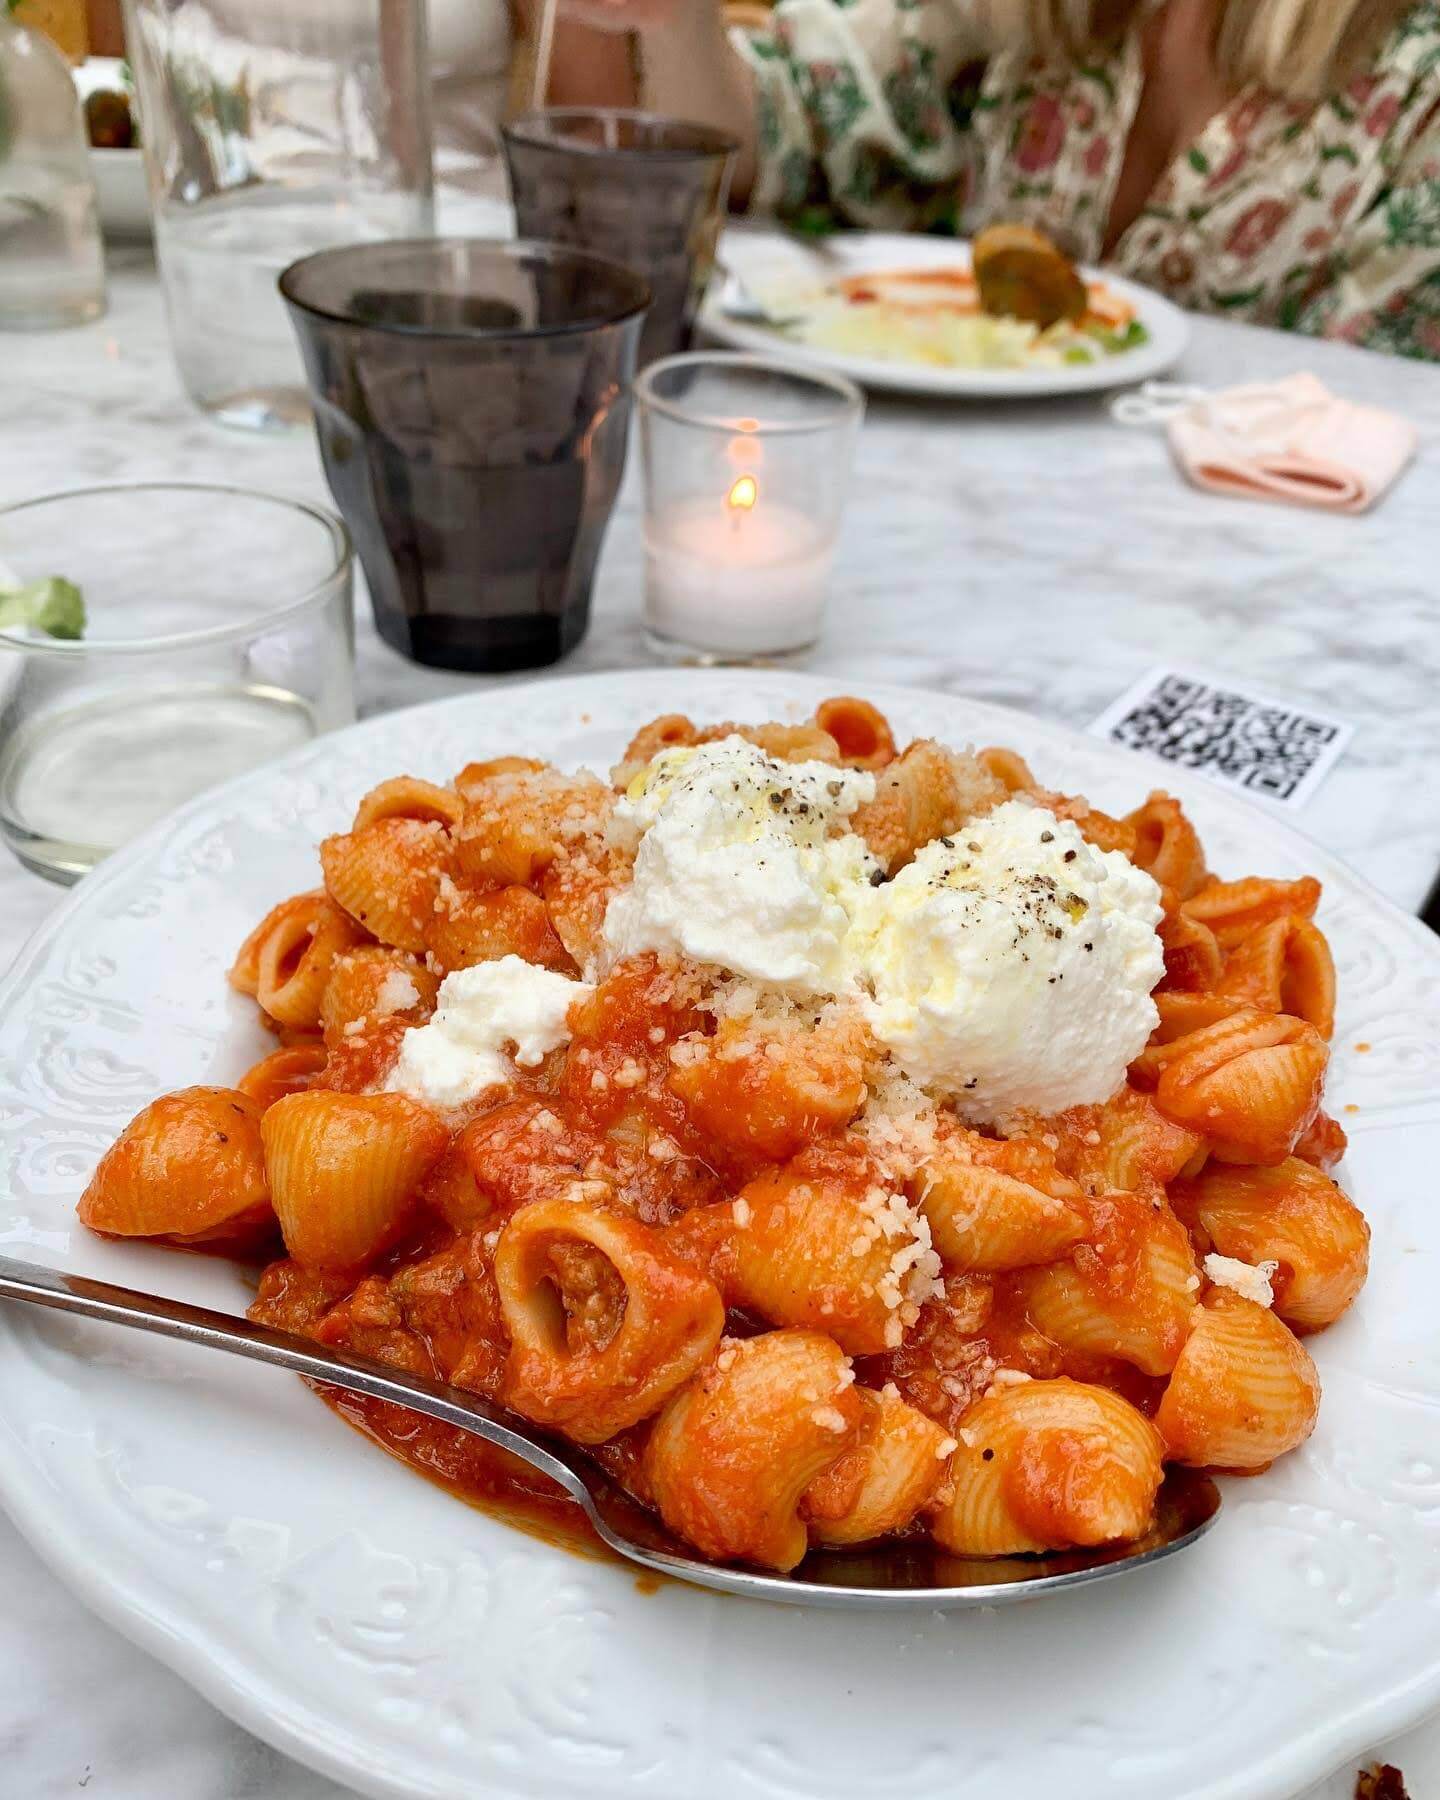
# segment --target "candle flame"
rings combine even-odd
[[[727,507],[734,513],[747,512],[755,506],[758,496],[758,483],[752,475],[745,474],[738,477],[731,487],[727,496]]]

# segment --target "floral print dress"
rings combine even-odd
[[[971,234],[990,221],[1026,222],[1046,232],[1078,259],[1097,263],[1143,78],[1138,29],[1112,52],[1076,66],[1047,66],[1014,54],[981,63],[965,0],[779,0],[771,31],[735,40],[757,77],[760,161],[751,207],[806,221]],[[1237,95],[1172,164],[1106,258],[1109,267],[1170,294],[1181,305],[1440,361],[1440,0],[1421,0],[1404,15],[1366,74],[1318,105],[1288,102],[1254,89]]]

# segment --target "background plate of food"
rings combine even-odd
[[[1123,278],[1074,265],[1043,237],[1027,228],[1001,225],[984,232],[973,243],[923,236],[860,232],[806,242],[769,232],[733,228],[721,242],[722,275],[712,289],[702,316],[710,335],[734,348],[816,362],[872,388],[965,398],[1027,397],[1096,391],[1153,378],[1177,362],[1190,331],[1184,313],[1155,293]]]
[[[828,1616],[636,1581],[633,1570],[570,1552],[455,1498],[344,1428],[299,1383],[240,1362],[30,1309],[0,1310],[0,1505],[86,1602],[256,1734],[368,1795],[414,1800],[894,1800],[1054,1800],[1286,1800],[1347,1756],[1414,1723],[1440,1700],[1440,1651],[1434,1631],[1440,1510],[1433,1428],[1440,1397],[1434,1314],[1440,1240],[1431,1173],[1440,1150],[1440,947],[1322,847],[1191,773],[1166,772],[1218,875],[1323,882],[1317,922],[1333,945],[1339,992],[1327,1102],[1351,1136],[1340,1177],[1373,1225],[1369,1288],[1311,1347],[1325,1393],[1314,1435],[1253,1480],[1229,1480],[1221,1525],[1186,1555],[1131,1581],[986,1614]],[[75,1203],[124,1122],[167,1088],[234,1081],[275,1041],[225,975],[257,917],[318,880],[317,840],[349,829],[360,799],[399,771],[440,784],[476,760],[523,754],[606,772],[645,722],[679,710],[697,721],[809,721],[832,684],[802,675],[662,670],[528,684],[366,721],[202,796],[89,876],[20,957],[0,989],[0,1244],[16,1255],[240,1313],[254,1284],[232,1261],[94,1237],[78,1223]],[[1154,774],[1131,753],[1008,710],[944,694],[873,688],[898,737],[1014,747],[1045,781],[1120,815],[1141,804]]]

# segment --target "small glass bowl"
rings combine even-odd
[[[820,636],[835,547],[865,402],[858,388],[841,376],[738,353],[701,352],[656,362],[637,379],[635,389],[644,461],[645,627],[648,646],[662,659],[719,663],[768,662],[805,652]]]
[[[192,795],[354,718],[352,555],[346,528],[327,510],[273,495],[216,485],[138,482],[73,491],[0,508],[0,577],[9,586],[59,575],[81,588],[88,616],[83,638],[63,641],[30,629],[0,629],[0,833],[24,864],[49,879],[71,883],[106,855]]]

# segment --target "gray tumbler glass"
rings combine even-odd
[[[575,245],[623,263],[645,276],[653,298],[640,343],[639,364],[689,348],[696,315],[713,268],[738,142],[727,134],[706,126],[635,111],[600,108],[553,108],[523,114],[501,128],[519,232],[524,236]]]
[[[623,471],[636,349],[649,292],[640,276],[615,263],[559,246],[519,241],[446,238],[351,246],[303,258],[279,280],[303,353],[326,479],[358,549],[381,637],[420,663],[475,672],[548,665],[577,645],[587,626],[595,565]]]

